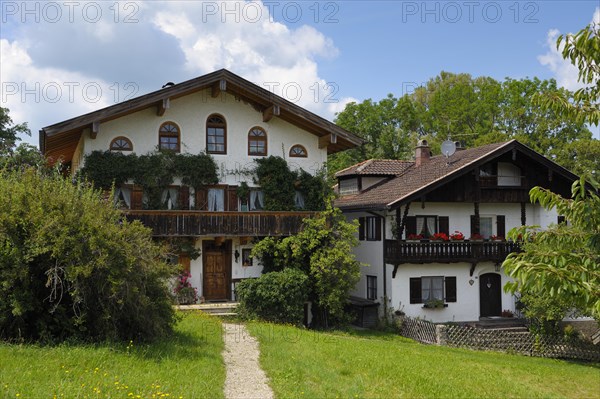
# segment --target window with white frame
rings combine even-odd
[[[493,234],[493,217],[491,216],[480,216],[480,232],[481,236],[485,239],[489,239]]]
[[[457,302],[456,276],[423,276],[423,277],[409,278],[409,288],[410,302],[411,304],[424,303],[435,300],[441,300],[447,302]]]
[[[259,211],[264,209],[264,192],[259,190],[252,190],[250,191],[249,200],[249,210],[252,211]]]
[[[170,187],[162,192],[161,198],[161,202],[164,208],[170,210],[178,208],[179,187]]]
[[[416,228],[417,234],[421,234],[423,237],[427,238],[437,233],[437,216],[416,216]]]

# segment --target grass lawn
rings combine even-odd
[[[0,397],[5,398],[159,398],[222,398],[225,373],[221,352],[223,348],[221,325],[218,319],[196,313],[185,313],[176,328],[176,334],[170,339],[148,345],[127,344],[113,345],[84,345],[66,344],[54,347],[30,345],[10,345],[0,343]]]
[[[497,353],[423,345],[395,335],[373,332],[341,333],[324,333],[307,331],[293,327],[251,322],[248,326],[250,333],[260,340],[262,366],[271,380],[271,385],[278,398],[412,398],[425,397],[448,398],[600,398],[600,365],[580,364],[563,361]]]

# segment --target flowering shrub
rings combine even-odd
[[[197,288],[193,287],[190,282],[191,274],[187,272],[183,272],[178,276],[177,280],[177,284],[174,290],[176,296],[176,300],[178,304],[189,304],[196,303],[198,298]]]
[[[444,241],[448,241],[449,239],[448,235],[444,233],[436,233],[430,238],[433,240]]]
[[[471,235],[470,240],[483,240],[483,236],[482,235],[478,233],[475,233]]]
[[[424,238],[425,237],[421,234],[409,234],[407,238],[407,239],[412,240],[419,240]]]
[[[504,237],[495,235],[493,235],[489,238],[492,240],[504,240]]]
[[[459,231],[455,231],[454,233],[450,235],[450,239],[453,240],[464,240],[464,238],[465,238],[463,233]]]

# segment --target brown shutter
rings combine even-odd
[[[237,186],[229,186],[226,191],[227,195],[227,205],[226,210],[231,211],[238,211],[238,201],[237,190]]]
[[[407,218],[406,216],[405,227],[406,237],[407,237],[411,234],[417,234],[416,229],[416,217],[414,216],[408,216]]]
[[[445,280],[445,301],[448,302],[456,302],[457,300],[456,283],[456,277],[446,277]]]
[[[476,231],[475,215],[471,215],[470,218],[470,230],[471,236],[475,234],[480,232]]]
[[[410,302],[411,304],[418,303],[422,303],[421,292],[421,278],[410,278]]]
[[[207,210],[207,190],[203,188],[199,188],[201,189],[196,189],[195,198],[195,208],[198,210]]]
[[[382,237],[382,221],[380,217],[376,217],[376,231],[375,240],[377,241],[381,241]]]
[[[186,255],[180,254],[178,258],[178,262],[183,272],[190,273],[190,263],[191,263],[189,255]]]
[[[365,217],[359,217],[359,240],[361,241],[365,240]]]
[[[497,220],[497,236],[504,237],[505,237],[505,230],[506,232],[505,223],[505,216],[503,215],[498,215],[496,216]]]
[[[142,186],[138,185],[133,185],[132,189],[131,200],[131,209],[133,209],[137,210],[142,209],[143,190]]]
[[[438,219],[438,232],[441,233],[445,233],[445,234],[449,235],[449,217],[447,216],[439,216]]]
[[[188,210],[189,208],[189,187],[187,186],[181,186],[179,192],[179,205],[180,209],[184,210]]]

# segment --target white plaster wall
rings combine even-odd
[[[257,111],[250,105],[238,100],[226,93],[217,98],[211,98],[209,89],[173,100],[163,116],[157,116],[154,107],[137,112],[102,124],[96,139],[91,139],[88,134],[84,134],[85,146],[85,155],[96,150],[104,151],[108,149],[112,139],[118,136],[124,136],[131,139],[135,153],[144,154],[156,150],[158,143],[158,130],[161,124],[168,121],[174,122],[179,126],[181,134],[181,152],[196,153],[206,149],[206,118],[216,112],[226,118],[227,128],[227,155],[212,154],[219,168],[220,182],[226,184],[236,184],[243,180],[251,184],[251,179],[235,172],[246,167],[253,166],[255,157],[247,155],[248,147],[248,133],[255,125],[263,128],[267,134],[267,154],[285,157],[292,168],[302,168],[309,172],[313,173],[323,166],[327,158],[327,148],[319,149],[318,137],[276,117],[267,122],[262,122],[262,113]],[[289,158],[289,149],[296,144],[304,145],[308,153],[308,158]]]
[[[400,265],[395,278],[391,281],[392,287],[391,306],[404,311],[409,316],[424,319],[434,322],[461,321],[474,321],[480,318],[479,281],[479,276],[486,273],[496,273],[494,264],[490,262],[481,262],[475,269],[473,276],[468,275],[471,265],[466,263],[444,264]],[[456,276],[457,302],[448,303],[448,307],[439,309],[424,309],[422,303],[416,304],[410,304],[409,278],[424,277],[427,276]],[[515,311],[515,299],[512,294],[508,294],[503,291],[501,299],[503,309]],[[511,279],[499,271],[502,288]],[[473,280],[473,284],[469,285],[469,280]]]
[[[384,290],[383,287],[384,280],[383,275],[383,240],[379,241],[359,241],[359,245],[353,251],[358,261],[367,264],[361,267],[361,274],[360,279],[356,286],[350,293],[350,295],[366,298],[367,290],[367,282],[366,275],[377,276],[377,290],[378,302],[383,303]],[[364,213],[353,213],[345,215],[349,221],[356,220],[360,217],[374,216],[372,214]],[[390,288],[388,283],[388,290]],[[358,237],[358,232],[356,236]]]

